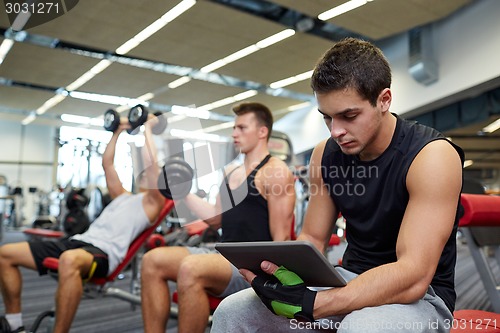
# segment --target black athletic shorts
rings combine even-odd
[[[29,242],[30,249],[35,261],[39,275],[45,275],[49,271],[42,264],[45,258],[50,257],[59,258],[62,253],[67,250],[76,249],[80,248],[90,253],[94,256],[94,260],[97,264],[93,277],[103,278],[107,277],[109,264],[108,261],[108,257],[106,253],[91,244],[77,240],[61,239],[63,240],[45,241],[35,240]]]

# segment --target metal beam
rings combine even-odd
[[[311,94],[305,94],[293,91],[283,88],[274,89],[264,84],[252,81],[244,80],[234,77],[220,74],[212,72],[208,73],[202,72],[196,68],[189,67],[166,63],[143,58],[121,55],[117,54],[112,51],[92,48],[61,40],[44,36],[29,33],[25,31],[15,32],[10,29],[0,28],[0,32],[5,38],[9,38],[17,42],[66,51],[74,54],[99,60],[108,60],[112,62],[172,75],[181,76],[187,76],[194,79],[220,85],[236,87],[246,90],[255,90],[264,94],[303,101],[313,101],[315,97]]]

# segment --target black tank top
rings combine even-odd
[[[396,129],[390,144],[383,154],[371,161],[362,161],[356,156],[343,154],[333,139],[328,140],[322,159],[322,177],[337,207],[347,221],[346,232],[347,246],[343,259],[343,267],[358,274],[378,266],[396,261],[396,243],[398,234],[409,199],[409,195],[406,186],[406,175],[413,160],[423,147],[435,140],[447,140],[443,135],[430,127],[397,118]],[[455,219],[453,231],[444,248],[435,274],[431,284],[437,295],[443,299],[449,309],[453,311],[456,298],[454,286],[454,277],[456,257],[456,232],[458,224],[458,213]],[[459,154],[463,163],[464,157],[463,150],[450,142]],[[459,203],[457,200],[457,214]]]
[[[220,198],[223,211],[221,218],[222,234],[222,242],[266,241],[271,241],[272,239],[269,228],[268,201],[261,196],[255,184],[255,176],[260,168],[268,162],[272,155],[267,155],[260,163],[248,176],[245,182],[232,191],[229,187],[229,177],[234,170],[230,174],[225,177],[220,189]]]

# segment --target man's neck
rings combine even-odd
[[[245,154],[244,163],[245,168],[248,170],[253,170],[269,153],[269,151],[267,147],[267,141],[265,146],[259,146],[250,151]]]
[[[394,133],[396,128],[397,120],[396,116],[388,112],[384,117],[378,136],[372,144],[369,151],[362,152],[358,157],[361,161],[369,161],[374,159],[381,155],[389,146],[393,138]]]

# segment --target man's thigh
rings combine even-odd
[[[6,259],[14,265],[23,267],[35,270],[38,268],[37,267],[28,242],[21,242],[17,243],[13,243],[7,244],[2,246],[2,257]]]

